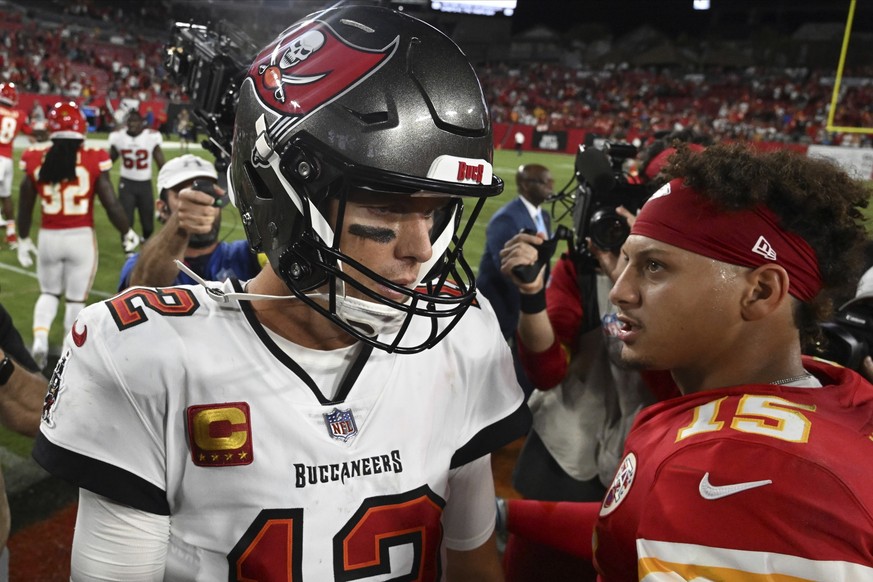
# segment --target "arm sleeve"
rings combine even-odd
[[[490,453],[527,433],[531,424],[531,413],[524,400],[524,394],[518,382],[510,350],[500,333],[499,324],[487,300],[483,298],[478,307],[470,308],[450,337],[452,348],[451,357],[458,371],[457,384],[458,394],[455,417],[459,419],[449,438],[455,451],[450,461],[450,469],[454,469]]]
[[[507,504],[507,529],[511,533],[581,558],[592,560],[592,539],[594,528],[601,506],[600,502],[553,502],[524,499],[508,499]]]
[[[474,549],[485,543],[494,531],[496,523],[496,513],[495,494],[490,454],[450,471],[449,478],[450,495],[444,511],[443,519],[446,547],[453,550],[465,551]]]
[[[158,387],[163,384],[161,367],[142,365],[144,354],[141,341],[155,333],[164,333],[149,326],[136,326],[125,330],[124,341],[119,341],[119,332],[106,304],[100,303],[85,308],[79,316],[77,329],[87,329],[87,340],[77,347],[69,334],[65,341],[65,348],[50,382],[39,433],[36,438],[32,454],[36,461],[55,476],[123,504],[156,514],[169,515],[169,504],[166,497],[166,459],[164,453],[166,393]],[[170,353],[176,344],[168,333],[163,342]]]
[[[169,537],[169,517],[156,515],[119,504],[84,489],[80,489],[76,523],[71,556],[71,582],[84,582],[114,580],[135,580],[145,582],[159,582],[163,580]]]
[[[566,257],[561,257],[552,271],[546,291],[547,312],[557,340],[550,348],[542,352],[532,352],[526,349],[522,342],[518,341],[518,351],[521,362],[528,377],[534,385],[541,389],[552,388],[562,381],[566,374],[570,358],[582,320],[583,313],[579,290],[572,261]]]

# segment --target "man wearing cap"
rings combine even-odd
[[[873,418],[873,386],[853,371],[802,355],[820,336],[819,322],[831,315],[833,299],[845,296],[854,287],[866,234],[860,210],[868,205],[869,191],[830,162],[787,152],[758,152],[738,144],[714,146],[694,155],[683,147],[669,160],[668,181],[642,208],[622,249],[621,269],[609,298],[617,306],[622,361],[645,370],[668,370],[682,395],[644,408],[627,439],[622,461],[601,505],[591,512],[579,503],[573,529],[582,545],[592,539],[585,521],[594,521],[594,560],[602,580],[610,582],[649,579],[806,579],[842,581],[873,580]],[[566,503],[558,513],[565,518],[574,507]]]
[[[181,261],[202,279],[221,281],[231,277],[246,280],[254,276],[259,270],[257,258],[250,250],[247,241],[219,242],[218,235],[220,230],[222,201],[226,200],[223,190],[216,184],[217,174],[213,164],[193,154],[186,154],[171,160],[162,166],[157,181],[159,196],[156,206],[163,228],[144,245],[142,252],[131,256],[122,267],[119,290],[132,286],[150,286],[159,287],[195,283],[194,279],[180,270],[175,261]],[[195,180],[201,180],[213,186],[217,196],[192,188]]]

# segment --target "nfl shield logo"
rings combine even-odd
[[[323,415],[330,436],[335,439],[341,440],[345,442],[354,437],[358,431],[351,409],[341,410],[335,407],[332,412]]]

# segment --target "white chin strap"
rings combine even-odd
[[[335,299],[336,305],[336,314],[339,318],[368,336],[375,337],[384,334],[392,334],[400,330],[406,316],[405,312],[389,306],[343,295],[337,294]],[[184,272],[206,289],[209,296],[214,300],[221,303],[227,303],[233,300],[297,300],[296,295],[285,295],[281,296],[258,294],[243,292],[227,292],[218,284],[204,280],[181,261],[175,260],[176,265]],[[328,293],[311,293],[306,296],[329,305],[330,297]],[[345,290],[344,281],[341,289]]]
[[[391,334],[399,331],[406,317],[406,313],[390,306],[372,302],[357,298],[337,294],[335,298],[336,308],[336,314],[339,318],[368,336],[375,337],[384,334]],[[313,293],[306,296],[328,303],[330,299],[329,294],[323,293]]]

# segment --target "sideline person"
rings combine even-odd
[[[179,269],[176,260],[180,261],[202,279],[212,281],[222,281],[229,278],[247,280],[255,276],[260,268],[257,257],[250,249],[247,240],[228,242],[219,240],[222,207],[215,204],[223,204],[227,199],[224,192],[217,185],[217,173],[213,164],[193,154],[185,154],[171,160],[161,167],[157,181],[159,197],[157,204],[159,220],[165,225],[143,245],[142,251],[129,257],[122,268],[118,291],[134,285],[159,287],[195,283],[193,278]],[[203,180],[214,188],[216,197],[191,187],[197,179]]]

